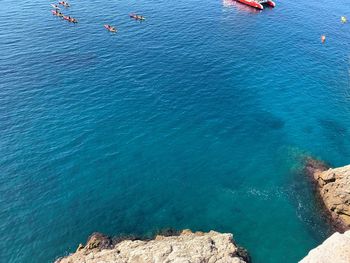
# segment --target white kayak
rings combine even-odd
[[[59,9],[58,10],[60,9],[57,5],[53,4],[50,5],[55,9]]]

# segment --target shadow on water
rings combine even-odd
[[[284,120],[269,112],[265,111],[262,110],[262,111],[256,113],[253,117],[254,119],[257,123],[262,129],[277,130],[281,129],[283,128],[285,124]]]
[[[347,132],[347,128],[340,123],[335,120],[331,119],[321,119],[320,118],[319,123],[322,127],[330,136],[335,137],[340,136],[344,136]]]
[[[314,129],[311,125],[306,125],[308,126],[304,126],[302,129],[303,132],[307,134],[312,134],[312,133]]]
[[[343,154],[344,155],[348,155],[349,153],[347,146],[350,143],[348,129],[341,123],[333,119],[319,119],[318,122],[320,126],[322,129],[323,134],[326,138],[334,147],[338,152]]]

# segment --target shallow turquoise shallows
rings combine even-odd
[[[50,11],[50,2],[42,0],[24,1],[2,0],[0,6],[0,262],[49,263],[58,257],[71,252],[93,232],[98,231],[111,235],[132,234],[148,236],[163,228],[214,230],[233,233],[238,243],[249,250],[255,263],[295,263],[329,234],[330,230],[319,211],[309,184],[301,171],[303,156],[315,156],[335,166],[350,164],[350,90],[349,86],[350,24],[341,24],[340,17],[344,15],[350,18],[350,6],[347,0],[323,1],[277,1],[277,7],[258,12],[234,2],[186,0],[173,1],[119,0],[71,1],[71,8],[61,10],[77,18],[79,23],[74,25],[53,16]],[[146,21],[141,23],[128,18],[131,11],[145,15]],[[104,23],[118,27],[118,33],[112,34],[104,28]],[[321,43],[322,34],[326,34],[326,43]]]

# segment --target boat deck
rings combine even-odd
[[[257,0],[255,1],[261,4],[264,4],[269,2],[269,0]]]

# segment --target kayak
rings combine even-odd
[[[146,19],[146,18],[140,15],[135,14],[131,14],[129,15],[131,19],[132,17],[133,19],[142,21]]]
[[[103,26],[109,31],[112,32],[117,32],[117,29],[114,27],[106,24],[106,25]]]
[[[53,4],[50,5],[55,9],[59,10],[60,9],[57,5]]]
[[[56,10],[51,10],[52,14],[56,16],[61,17],[63,16],[63,14]]]
[[[78,23],[77,19],[74,18],[69,16],[63,16],[63,19],[69,22],[74,23]]]
[[[59,4],[65,7],[70,7],[70,4],[69,3],[64,1],[60,1]]]
[[[145,20],[145,17],[138,15],[131,14],[130,16],[129,14],[130,17],[136,20]]]

